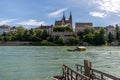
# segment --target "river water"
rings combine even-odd
[[[72,68],[74,68],[75,64],[83,64],[83,60],[86,59],[90,60],[92,63],[93,68],[103,71],[116,76],[120,77],[120,47],[99,47],[89,46],[85,52],[68,52],[67,49],[72,49],[76,47],[72,46],[71,47],[65,46],[47,46],[49,47],[43,46],[1,46],[0,49],[0,80],[52,80],[52,76],[56,75],[60,75],[62,72],[61,73],[61,68],[62,64],[65,64],[71,67]]]

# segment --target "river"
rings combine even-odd
[[[90,60],[92,63],[93,68],[103,71],[116,76],[120,77],[120,47],[101,47],[89,46],[85,52],[68,52],[67,49],[72,49],[76,47],[72,46],[69,46],[71,47],[65,46],[26,46],[0,46],[0,80],[52,80],[52,76],[56,75],[60,75],[62,72],[61,73],[61,68],[62,64],[65,64],[71,67],[72,68],[74,67],[76,63],[79,64],[83,64],[83,60],[86,59]]]

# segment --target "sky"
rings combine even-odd
[[[73,20],[73,26],[75,26],[75,22],[92,22],[94,26],[106,26],[111,25],[120,24],[120,0],[0,0],[0,25],[6,24],[7,25],[15,26],[20,25],[29,27],[32,26],[40,26],[41,24],[44,25],[49,25],[53,24],[54,25],[55,20],[60,20],[62,17],[64,11],[67,19],[68,19],[70,14],[70,10],[72,12]]]

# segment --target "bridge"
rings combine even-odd
[[[74,65],[76,66],[76,70],[74,70],[67,66],[63,64],[62,67],[62,76],[53,76],[54,80],[120,80],[120,78],[114,76],[104,72],[97,70],[92,68],[91,62],[87,60],[84,60],[84,66],[79,64]]]

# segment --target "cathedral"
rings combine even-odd
[[[72,15],[70,11],[70,15],[68,20],[67,21],[64,13],[63,12],[63,16],[61,20],[55,21],[55,26],[67,26],[72,27]]]

